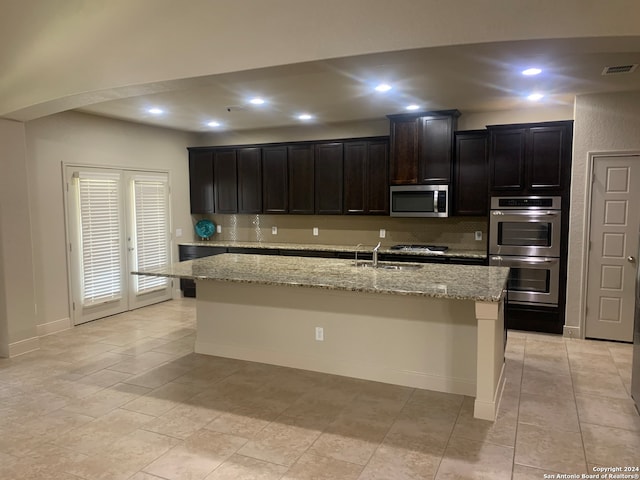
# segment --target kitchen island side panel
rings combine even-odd
[[[438,391],[476,396],[477,328],[474,302],[470,300],[453,300],[414,296],[375,294],[357,292],[202,280],[198,282],[196,352],[272,364]],[[324,341],[315,340],[315,327],[323,327]]]

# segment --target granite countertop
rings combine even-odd
[[[134,272],[138,274],[202,280],[214,280],[232,282],[304,287],[388,294],[422,296],[438,298],[496,302],[503,298],[509,268],[504,267],[432,264],[422,264],[416,269],[392,270],[368,268],[361,266],[356,267],[353,260],[344,259],[243,254],[231,254],[227,253],[173,264],[163,268]]]
[[[222,247],[250,248],[313,251],[344,252],[371,252],[375,244],[359,246],[351,245],[302,244],[294,243],[248,242],[211,240],[209,241],[185,242],[178,243],[182,245]],[[398,250],[394,250],[387,246],[383,246],[379,249],[379,253],[390,254],[396,254],[418,256],[437,256],[486,259],[487,255],[485,250],[465,250],[450,248],[445,252],[414,252]]]

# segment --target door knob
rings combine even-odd
[[[627,259],[628,261],[633,263],[634,261],[635,263],[635,258],[632,256],[628,256]]]

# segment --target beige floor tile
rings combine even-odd
[[[130,374],[103,369],[95,372],[78,379],[78,383],[86,383],[86,384],[99,386],[104,388],[112,386],[119,383],[122,383],[132,375]]]
[[[378,448],[360,476],[359,480],[422,480],[434,477],[441,460],[444,449],[433,452],[427,445],[417,444],[402,446],[385,443]]]
[[[241,410],[234,412],[226,412],[221,414],[211,422],[204,427],[207,429],[221,433],[225,433],[240,436],[248,439],[253,438],[263,429],[278,417],[278,413],[261,412],[255,415],[255,409],[249,409],[244,412]]]
[[[576,352],[569,355],[570,366],[572,371],[581,371],[613,375],[617,374],[617,368],[613,358],[608,351],[604,354],[599,354],[584,352]]]
[[[495,445],[487,442],[479,442],[464,438],[456,437],[451,439],[448,445],[439,467],[435,478],[439,480],[444,479],[502,479],[509,480],[511,477],[514,449],[509,447]]]
[[[530,371],[535,374],[560,375],[570,376],[569,359],[565,356],[552,356],[541,354],[530,355],[525,355],[525,360],[523,370],[523,377]]]
[[[124,437],[130,434],[151,421],[155,418],[151,416],[125,410],[117,409],[97,419],[71,430],[65,434],[59,436],[56,440],[56,444],[73,450],[79,452],[89,454],[96,454],[115,443],[120,441]]]
[[[601,397],[586,395],[576,395],[576,401],[579,418],[581,423],[586,423],[632,430],[640,435],[640,418],[634,406],[633,402],[630,398],[624,399]]]
[[[526,424],[518,424],[514,463],[526,466],[558,472],[578,474],[586,473],[586,462],[580,433],[567,432]]]
[[[640,434],[636,431],[627,430],[596,425],[583,424],[582,429],[585,449],[588,462],[605,466],[636,466],[640,467]]]
[[[165,479],[161,479],[161,477],[159,477],[143,472],[139,472],[134,475],[128,480],[167,480]]]
[[[479,441],[485,441],[499,445],[511,447],[515,447],[516,427],[517,427],[518,415],[517,409],[512,410],[505,408],[500,408],[496,419],[494,422],[478,419],[473,416],[475,398],[470,397],[466,397],[453,431],[453,436],[466,438]]]
[[[148,370],[143,373],[131,376],[124,382],[131,384],[153,389],[160,387],[174,380],[184,374],[188,372],[191,368],[180,365],[174,365],[173,362],[170,362]]]
[[[179,404],[161,416],[146,424],[143,428],[146,430],[174,437],[180,439],[185,439],[199,430],[203,428],[219,415],[222,412],[208,408],[196,405],[188,404]]]
[[[83,414],[97,418],[102,416],[149,392],[149,389],[133,385],[125,384],[120,383],[101,390],[90,396],[70,402],[63,407],[65,411]]]
[[[141,430],[136,430],[101,451],[70,467],[68,471],[83,478],[94,480],[127,480],[152,461],[162,455],[174,446],[179,440]]]
[[[529,394],[544,395],[555,397],[561,392],[571,392],[573,386],[572,381],[572,377],[568,375],[555,374],[551,375],[549,373],[530,368],[523,372],[521,387],[521,392]]]
[[[238,452],[240,454],[280,465],[289,466],[293,465],[298,459],[313,443],[320,436],[321,431],[317,430],[314,425],[303,419],[282,417],[270,424],[257,434],[254,439],[249,440]]]
[[[578,418],[575,401],[571,390],[567,391],[558,391],[556,396],[542,395],[522,394],[520,398],[520,402],[518,422],[545,427],[550,429],[559,430],[570,432],[580,432]]]
[[[189,437],[144,468],[144,471],[170,480],[196,480],[204,478],[231,456],[248,441],[244,438],[205,430],[200,430]]]
[[[332,458],[327,458],[307,453],[302,456],[287,472],[282,478],[285,480],[333,480],[337,479],[346,480],[357,480],[363,468],[364,467]]]
[[[279,480],[289,468],[271,463],[240,455],[235,454],[228,459],[211,473],[205,480]]]
[[[189,385],[174,383],[168,383],[147,393],[121,406],[124,409],[155,416],[159,416],[167,412],[173,408],[193,397],[201,391],[200,388]]]
[[[109,367],[118,363],[126,359],[124,355],[117,354],[112,351],[107,351],[107,352],[94,356],[82,361],[73,362],[75,367],[69,372],[71,373],[85,376]]]
[[[111,350],[112,353],[117,353],[123,355],[136,356],[145,353],[163,345],[167,343],[167,340],[155,338],[145,337],[123,347],[116,347]]]
[[[339,418],[327,427],[310,448],[309,452],[318,455],[344,461],[363,466],[367,463],[385,436],[390,426],[390,422],[382,422],[369,419],[363,420],[345,416]]]
[[[628,398],[628,394],[626,390],[623,382],[620,376],[608,373],[590,372],[582,370],[572,371],[573,386],[575,394],[593,395],[598,396],[620,398]]]
[[[521,465],[515,464],[513,469],[512,480],[534,480],[551,479],[557,477],[558,472],[534,468]]]
[[[168,362],[175,358],[175,356],[171,354],[149,351],[136,356],[129,357],[120,362],[109,367],[110,370],[132,374],[139,374]]]

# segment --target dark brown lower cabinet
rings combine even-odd
[[[228,248],[224,247],[204,246],[193,245],[178,245],[179,257],[179,261],[193,260],[193,259],[226,253]],[[194,280],[186,279],[180,279],[180,288],[183,292],[184,297],[196,297],[196,286]]]

